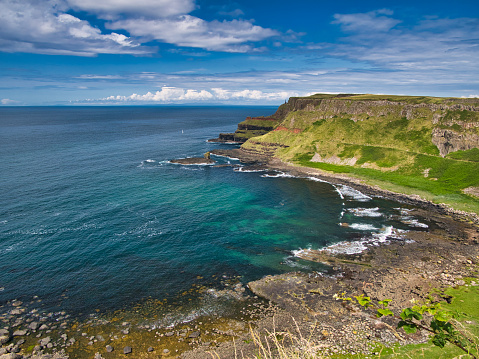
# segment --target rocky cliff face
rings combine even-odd
[[[272,117],[247,117],[244,121],[238,124],[238,129],[233,133],[221,133],[217,139],[212,139],[208,141],[213,142],[218,142],[229,143],[233,142],[238,143],[242,143],[246,142],[250,138],[263,135],[269,132],[275,128],[280,121],[276,118]]]
[[[305,98],[292,98],[286,103],[280,106],[272,117],[284,121],[281,125],[292,130],[304,129],[318,120],[346,116],[355,122],[360,121],[372,120],[383,117],[411,120],[423,119],[425,123],[430,121],[430,141],[438,148],[440,155],[444,157],[451,152],[479,148],[479,99],[455,99],[420,97],[379,96],[365,95],[345,95],[317,95]],[[298,115],[308,112],[310,121],[303,121],[298,125]]]
[[[479,148],[479,136],[476,134],[465,133],[461,133],[450,130],[438,128],[434,128],[432,134],[432,142],[436,145],[439,150],[442,157],[444,157],[450,153],[458,151],[470,150],[475,148]]]

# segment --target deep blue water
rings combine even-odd
[[[312,264],[295,258],[291,253],[302,248],[321,248],[335,243],[371,238],[384,239],[392,227],[407,229],[405,213],[399,204],[380,199],[371,199],[327,183],[287,177],[268,177],[263,173],[236,172],[230,167],[186,166],[170,164],[168,160],[189,156],[200,156],[207,151],[230,146],[205,142],[223,132],[233,132],[237,124],[247,116],[271,115],[276,109],[271,107],[59,107],[33,108],[0,108],[0,303],[19,298],[41,297],[47,307],[57,305],[72,312],[90,312],[95,308],[115,309],[147,297],[164,298],[188,289],[199,275],[208,278],[215,274],[239,275],[245,281],[271,274],[301,269],[321,270]],[[64,292],[69,297],[58,302]],[[217,158],[223,164],[229,159]]]

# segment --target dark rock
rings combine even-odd
[[[51,337],[47,336],[49,337],[42,338],[44,339],[39,340],[39,344],[44,347],[45,346],[50,343],[51,339]]]
[[[132,348],[129,346],[125,346],[123,350],[124,354],[128,354],[132,353]]]
[[[37,322],[31,322],[28,326],[29,329],[33,330],[37,330],[39,327],[39,323]]]
[[[24,356],[14,353],[9,353],[7,354],[3,354],[0,358],[1,359],[20,359]]]
[[[9,342],[10,338],[10,335],[1,335],[0,338],[0,345],[2,345]]]
[[[198,338],[200,335],[200,331],[196,331],[194,332],[189,335],[189,338]]]
[[[104,337],[101,335],[97,335],[96,338],[98,341],[105,341]]]
[[[215,161],[208,158],[200,157],[194,157],[190,158],[186,158],[173,160],[170,161],[171,163],[187,165],[206,165],[213,164],[217,163]]]
[[[154,348],[150,346],[147,350],[149,352],[153,352],[154,350]]]
[[[13,334],[13,336],[23,336],[28,335],[28,332],[25,330],[16,330]]]

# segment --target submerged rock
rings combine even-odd
[[[217,163],[213,160],[209,158],[201,157],[193,157],[191,158],[187,158],[171,160],[170,162],[173,163],[177,164],[190,165],[208,165]]]

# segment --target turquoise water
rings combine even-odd
[[[344,241],[384,240],[391,230],[420,226],[399,204],[381,199],[374,199],[325,183],[258,172],[237,172],[232,167],[186,166],[171,164],[167,160],[190,156],[200,156],[207,151],[232,146],[205,142],[223,132],[232,132],[246,116],[270,115],[276,109],[269,107],[72,107],[48,107],[44,108],[0,108],[0,304],[15,299],[41,298],[46,308],[61,308],[72,313],[88,313],[94,309],[113,310],[149,297],[164,299],[190,288],[198,276],[240,276],[244,282],[266,275],[296,270],[321,271],[322,267],[298,259],[293,253],[304,248],[321,248]],[[215,158],[221,163],[238,163],[225,158]]]

